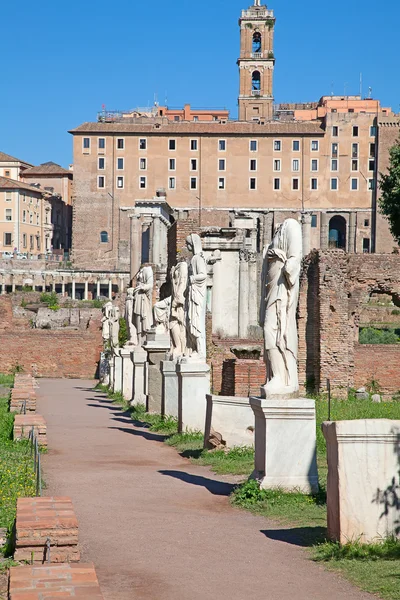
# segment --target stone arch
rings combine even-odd
[[[252,42],[252,53],[261,53],[262,51],[262,37],[260,32],[256,30],[253,35]]]
[[[252,90],[255,91],[260,91],[261,89],[261,74],[259,70],[256,70],[252,72]]]
[[[329,244],[329,248],[337,248],[346,250],[347,244],[347,225],[346,220],[343,216],[339,215],[335,215],[330,219],[329,224],[329,232],[328,236]]]

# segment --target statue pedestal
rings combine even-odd
[[[210,393],[210,368],[206,363],[200,362],[183,362],[177,364],[178,384],[178,431],[183,432],[187,430],[204,432],[205,427],[206,407],[206,395]]]
[[[131,406],[140,405],[146,405],[147,381],[147,353],[139,345],[131,351],[131,360],[133,364],[133,376],[132,395]]]
[[[147,412],[161,414],[162,410],[162,382],[161,363],[166,357],[166,353],[170,347],[170,340],[169,335],[159,333],[155,331],[149,331],[146,336],[146,341],[142,348],[147,352],[148,372],[147,407],[146,405]]]
[[[115,372],[114,367],[114,357],[115,356],[111,355],[108,360],[109,364],[109,382],[108,384],[112,391],[114,388],[114,376]]]
[[[114,358],[114,381],[113,392],[122,392],[122,359],[119,348],[115,351]]]
[[[162,407],[161,414],[164,416],[170,416],[178,418],[178,384],[177,365],[176,361],[169,361],[163,360],[161,363],[162,385]]]
[[[250,397],[250,404],[255,416],[255,469],[252,476],[260,481],[260,487],[264,489],[282,488],[287,491],[300,491],[304,493],[313,493],[318,491],[318,477],[316,457],[316,424],[315,401],[310,399],[282,399],[278,396],[274,399],[264,399],[257,397]]]
[[[133,384],[133,364],[131,358],[132,346],[126,346],[120,350],[122,361],[122,392],[124,399],[130,402],[132,400]]]

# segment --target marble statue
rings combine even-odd
[[[189,268],[189,282],[187,296],[187,342],[186,355],[192,359],[201,362],[206,360],[206,333],[205,329],[206,311],[206,282],[207,274],[206,261],[202,252],[201,240],[198,234],[191,234],[186,239],[186,244],[189,251],[193,253]]]
[[[133,291],[134,296],[133,305],[133,322],[137,335],[137,342],[140,346],[145,340],[145,333],[151,328],[153,323],[152,306],[152,297],[154,282],[153,271],[150,266],[143,266],[140,270],[136,278],[136,286]]]
[[[153,306],[153,310],[154,324],[156,331],[156,333],[165,334],[169,335],[169,325],[171,306],[171,296],[159,301]]]
[[[120,326],[119,322],[120,316],[120,311],[118,307],[113,305],[111,310],[110,319],[111,346],[113,350],[117,350],[119,347],[119,332]]]
[[[186,315],[185,311],[186,295],[188,279],[188,267],[187,262],[183,261],[171,268],[172,292],[170,318],[169,327],[170,331],[171,343],[170,353],[172,358],[176,359],[184,355],[186,350]]]
[[[137,346],[138,342],[136,328],[133,322],[133,317],[134,295],[134,288],[130,287],[127,290],[127,294],[125,304],[125,319],[127,328],[127,332],[128,338],[127,345],[132,346]]]
[[[111,335],[110,321],[113,305],[111,301],[104,303],[102,310],[103,315],[101,320],[102,324],[102,337],[104,342],[109,342]]]
[[[262,288],[260,314],[260,324],[264,330],[264,338],[265,356],[267,368],[267,382],[261,389],[262,396],[266,398],[278,395],[288,395],[295,394],[298,390],[298,378],[297,363],[298,345],[296,315],[299,293],[299,279],[302,256],[302,234],[301,225],[294,219],[290,218],[285,220],[276,230],[270,246],[264,248],[264,258],[262,278]]]

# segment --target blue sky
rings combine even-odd
[[[72,160],[72,137],[66,131],[86,121],[95,119],[103,104],[109,109],[124,109],[151,104],[156,93],[161,104],[167,99],[170,106],[180,106],[187,102],[197,107],[228,107],[233,118],[237,113],[238,75],[236,63],[239,50],[238,17],[242,8],[246,8],[252,0],[203,0],[199,2],[176,0],[172,2],[123,0],[114,3],[102,0],[35,1],[21,0],[17,3],[4,3],[1,13],[2,33],[0,39],[2,70],[0,101],[0,150],[36,164],[52,160],[66,167]],[[387,0],[381,4],[371,0],[338,0],[332,3],[314,3],[295,0],[277,0],[267,7],[274,9],[277,20],[275,35],[275,53],[276,61],[274,91],[276,101],[313,101],[326,94],[358,93],[360,71],[363,75],[365,95],[371,85],[375,97],[399,113],[400,95],[398,28],[400,17],[400,0]]]

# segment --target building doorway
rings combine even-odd
[[[335,248],[346,249],[346,221],[344,217],[340,216],[335,216],[330,219],[329,224],[329,248]]]

